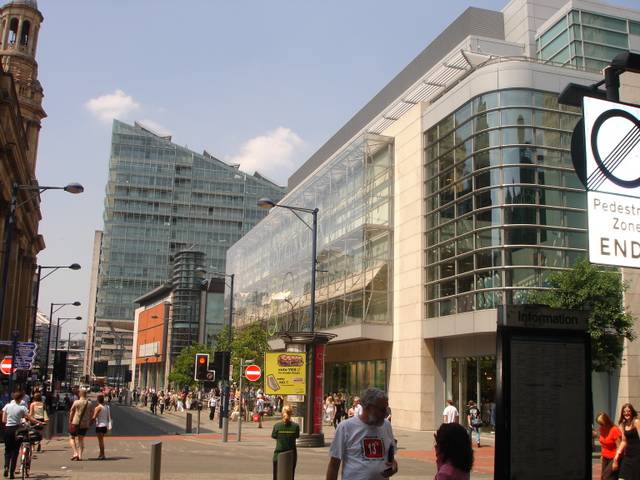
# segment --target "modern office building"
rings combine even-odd
[[[107,377],[112,381],[123,376],[131,361],[132,336],[136,298],[166,282],[171,272],[171,257],[181,250],[199,250],[206,255],[207,271],[225,271],[226,250],[266,214],[256,206],[256,199],[265,196],[283,197],[284,189],[256,173],[252,175],[240,171],[238,165],[229,165],[206,152],[199,154],[171,142],[171,138],[158,136],[139,124],[129,125],[116,120],[113,124],[111,156],[106,191],[103,234],[96,236],[94,255],[100,255],[95,284],[95,307],[91,329],[93,356],[92,374]]]
[[[499,12],[470,7],[342,127],[289,179],[289,190],[281,204],[319,209],[316,329],[337,334],[326,349],[325,391],[355,393],[370,385],[388,389],[395,426],[430,430],[440,424],[445,400],[451,397],[461,411],[470,399],[478,402],[488,424],[496,386],[496,329],[498,305],[526,303],[529,292],[547,288],[550,273],[569,267],[587,252],[586,194],[574,171],[569,153],[572,131],[581,114],[580,109],[557,104],[557,94],[570,82],[590,85],[602,79],[600,69],[621,51],[640,51],[640,12],[591,1],[512,0]],[[235,321],[239,326],[260,321],[273,336],[272,347],[283,348],[275,334],[280,331],[305,329],[310,301],[310,230],[287,210],[277,208],[228,251],[227,273],[235,274]],[[598,393],[598,405],[613,411],[617,402],[640,400],[640,386],[630,367],[607,379],[618,389],[609,405]],[[637,361],[633,345],[627,345],[625,362]],[[637,296],[627,295],[632,311],[640,312]]]

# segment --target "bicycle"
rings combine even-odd
[[[40,431],[43,427],[38,428],[29,426],[19,430],[16,433],[16,438],[21,439],[20,460],[20,473],[22,479],[29,478],[31,463],[33,453],[33,445],[42,441],[43,437]]]

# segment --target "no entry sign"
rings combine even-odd
[[[261,370],[259,366],[257,365],[250,365],[246,367],[244,375],[247,380],[252,381],[256,381],[260,379],[261,377]]]
[[[12,358],[10,357],[4,357],[4,358],[0,363],[0,372],[5,375],[10,375],[12,371]]]

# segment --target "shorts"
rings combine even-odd
[[[69,435],[74,438],[78,436],[85,437],[88,430],[88,428],[78,428],[75,433],[73,433],[69,432]]]
[[[95,429],[96,433],[106,434],[108,429],[107,428],[106,426],[102,427],[96,426]]]

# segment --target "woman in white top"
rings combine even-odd
[[[110,419],[111,421],[110,407],[104,404],[104,395],[101,394],[97,396],[98,404],[94,410],[94,413],[92,418],[92,422],[95,422],[96,435],[98,439],[100,453],[99,454],[98,460],[105,460],[104,437],[108,430]]]
[[[39,425],[43,424],[28,414],[28,408],[21,404],[24,396],[23,392],[20,391],[13,394],[13,400],[2,409],[2,420],[5,425],[4,434],[5,452],[4,477],[15,478],[15,471],[21,443],[16,438],[16,431],[20,426],[23,419],[26,419],[32,423]]]

